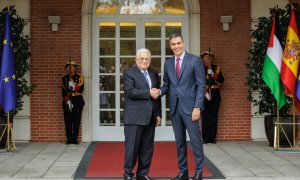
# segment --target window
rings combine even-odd
[[[96,14],[173,14],[171,15],[180,14],[184,14],[186,13],[184,4],[183,0],[118,0],[98,0],[96,7]],[[119,9],[117,8],[120,7]]]

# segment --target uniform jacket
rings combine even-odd
[[[205,67],[206,77],[206,84],[209,89],[210,89],[211,95],[211,101],[218,102],[222,101],[221,100],[220,89],[221,85],[224,81],[224,79],[221,67],[219,65],[213,64],[212,63],[211,68],[214,74],[210,75],[207,72],[207,67]]]
[[[75,74],[72,78],[75,85],[75,88],[76,89],[72,90],[68,88],[68,83],[70,80],[70,76],[68,75],[64,75],[66,76],[62,77],[62,90],[63,102],[65,103],[69,100],[71,100],[72,104],[85,104],[83,99],[82,94],[84,90],[84,80],[83,76],[79,74]]]

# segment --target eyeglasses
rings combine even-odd
[[[141,62],[142,61],[148,62],[152,59],[144,58],[137,58],[137,60]]]

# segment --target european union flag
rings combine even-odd
[[[13,53],[13,47],[11,33],[11,25],[9,12],[5,12],[5,21],[3,35],[3,45],[0,71],[1,75],[0,82],[0,103],[4,112],[8,112],[15,108],[17,105],[16,85],[15,64]]]

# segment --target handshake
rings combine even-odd
[[[160,89],[152,88],[150,91],[150,96],[155,99],[157,99],[160,95]]]

